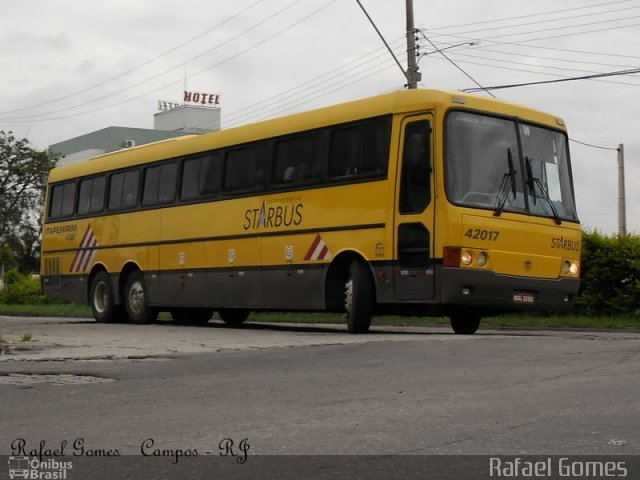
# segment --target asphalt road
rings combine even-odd
[[[249,324],[237,330],[213,322],[200,328],[161,323],[146,326],[99,325],[87,320],[0,318],[0,334],[11,352],[0,355],[0,443],[2,455],[12,454],[16,439],[24,439],[27,452],[44,440],[47,448],[58,448],[66,440],[66,454],[73,452],[73,442],[83,438],[85,450],[117,450],[121,454],[140,454],[146,439],[154,440],[151,448],[217,454],[222,440],[232,439],[236,449],[244,438],[250,455],[400,455],[404,454],[573,455],[640,455],[640,332],[533,332],[482,330],[472,336],[456,336],[446,328],[373,327],[371,335],[347,335],[342,326]],[[26,332],[31,334],[31,341],[21,341]]]

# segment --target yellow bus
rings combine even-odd
[[[226,323],[237,326],[256,310],[344,312],[349,333],[367,333],[373,315],[449,316],[455,333],[474,334],[483,316],[518,310],[562,311],[571,308],[579,288],[581,233],[575,205],[567,135],[563,119],[521,106],[477,96],[433,90],[409,90],[373,97],[199,136],[182,137],[105,154],[85,162],[53,169],[49,176],[42,244],[42,279],[44,293],[91,305],[96,322],[152,322],[159,311],[169,311],[177,322],[208,322],[215,310]]]

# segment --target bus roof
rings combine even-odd
[[[464,93],[425,89],[399,91],[348,102],[218,131],[200,135],[183,136],[108,153],[94,157],[86,161],[53,169],[49,177],[50,183],[164,159],[188,155],[219,148],[297,132],[360,119],[388,114],[417,112],[431,109],[442,110],[452,107],[456,107],[497,113],[503,115],[518,117],[557,128],[562,128],[563,123],[558,117],[526,107],[503,101]]]

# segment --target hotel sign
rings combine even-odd
[[[205,105],[219,106],[220,102],[220,98],[219,94],[187,91],[185,89],[183,100],[185,102],[200,104]]]
[[[158,100],[158,110],[162,112],[166,112],[183,106],[188,103],[195,104],[218,107],[220,104],[220,95],[212,93],[198,92],[186,91],[185,89],[183,97],[183,103],[174,102],[162,100]]]

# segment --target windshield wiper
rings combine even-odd
[[[508,172],[504,174],[502,181],[499,188],[496,200],[496,208],[494,212],[494,216],[500,216],[504,209],[508,196],[508,189],[510,185],[514,198],[516,195],[516,181],[515,176],[517,172],[514,168],[513,163],[513,156],[510,148],[508,148],[507,152]]]
[[[528,156],[525,157],[526,174],[527,176],[526,183],[532,195],[534,205],[536,205],[536,201],[537,197],[535,187],[538,186],[541,194],[541,198],[547,202],[550,207],[556,224],[561,225],[562,221],[547,191],[540,180],[532,174],[531,162]]]

